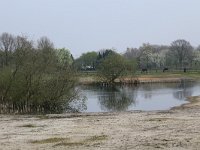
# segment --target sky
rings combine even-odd
[[[7,32],[16,35],[26,35],[32,40],[36,40],[43,36],[47,36],[54,44],[58,48],[62,48],[64,47],[70,50],[74,57],[78,57],[83,53],[90,51],[96,51],[107,48],[115,48],[117,52],[121,53],[125,52],[127,47],[138,47],[145,43],[168,45],[173,41],[179,39],[184,39],[189,41],[194,46],[198,46],[200,43],[200,12],[199,8],[200,4],[200,0],[0,0],[0,33]]]

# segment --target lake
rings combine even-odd
[[[131,85],[131,86],[126,85],[126,86],[105,87],[88,85],[80,86],[79,88],[81,91],[82,95],[86,96],[86,103],[87,109],[82,112],[106,112],[119,111],[140,110],[144,111],[159,110],[167,110],[175,106],[179,106],[182,104],[187,103],[186,98],[190,96],[196,96],[200,95],[200,83],[186,82],[180,83],[164,83],[144,84],[136,86]]]

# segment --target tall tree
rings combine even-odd
[[[154,49],[149,43],[145,44],[142,44],[144,45],[139,48],[140,50],[140,57],[139,55],[140,61],[140,67],[143,68],[150,68],[151,66],[151,59]]]
[[[193,58],[193,48],[189,42],[183,39],[178,39],[180,40],[173,41],[171,44],[170,50],[171,56],[172,57],[176,59],[179,66],[180,67],[184,67],[188,66],[191,62]]]
[[[140,54],[140,50],[136,48],[127,48],[126,52],[124,53],[124,57],[128,59],[132,59],[135,58],[135,59],[139,57]]]

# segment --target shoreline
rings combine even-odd
[[[87,113],[55,115],[40,116],[20,115],[0,115],[0,149],[5,150],[14,150],[31,149],[36,150],[40,149],[59,150],[71,149],[72,150],[97,150],[102,149],[109,150],[128,149],[141,150],[168,149],[172,150],[183,149],[199,149],[200,145],[200,101],[200,96],[198,97],[190,97],[189,100],[191,102],[180,107],[182,109],[174,109],[166,111],[137,111],[105,113]]]
[[[188,103],[184,104],[180,106],[174,107],[169,110],[157,111],[141,111],[113,112],[87,113],[56,114],[42,115],[0,115],[0,149],[5,150],[16,150],[29,149],[36,150],[40,149],[59,150],[63,150],[67,149],[74,150],[97,150],[101,149],[108,150],[119,150],[123,149],[146,150],[162,149],[166,150],[191,149],[199,149],[200,145],[200,96],[194,96],[187,99]]]
[[[200,108],[200,95],[198,96],[192,96],[187,98],[186,100],[188,103],[183,104],[179,106],[172,107],[170,110],[177,110],[190,109],[198,107]]]
[[[151,110],[147,111],[141,110],[131,110],[127,111],[113,112],[80,112],[72,113],[54,114],[44,114],[46,115],[38,114],[0,114],[0,116],[22,116],[39,117],[43,117],[47,119],[48,118],[61,118],[59,119],[66,118],[73,118],[80,117],[97,116],[109,116],[121,114],[126,113],[158,113],[162,112],[179,111],[184,111],[186,109],[190,110],[188,109],[200,108],[200,95],[198,96],[193,96],[186,98],[186,102],[188,102],[180,105],[181,106],[176,106],[169,108],[171,109],[163,110]]]
[[[2,115],[6,115],[23,116],[55,116],[59,117],[60,116],[61,118],[64,117],[65,114],[67,119],[68,118],[80,116],[89,116],[106,115],[110,114],[109,115],[121,113],[126,113],[131,112],[129,113],[147,112],[157,112],[178,110],[182,110],[187,108],[191,108],[198,105],[200,109],[200,95],[198,96],[192,96],[185,99],[186,103],[182,104],[181,105],[172,107],[166,110],[151,110],[147,111],[143,110],[133,110],[118,112],[82,112],[72,113],[54,114],[18,114],[0,114],[0,116]],[[161,78],[156,78],[149,80],[149,77],[146,81],[140,79],[140,81],[144,81],[140,84],[146,84],[153,83],[151,84],[162,83],[179,83],[183,80],[186,79],[188,83],[189,82],[194,82],[194,79],[190,78],[166,78],[164,80]],[[96,84],[96,82],[92,82],[88,83],[89,82],[84,82],[80,84],[83,85],[92,85]],[[124,84],[126,84],[125,81]],[[129,84],[128,82],[127,86]]]
[[[49,114],[45,115],[48,116],[50,118],[67,118],[80,117],[97,116],[110,116],[114,115],[130,113],[130,114],[135,113],[158,113],[162,112],[179,111],[184,111],[186,109],[200,108],[200,95],[198,96],[193,96],[189,97],[186,99],[187,103],[183,104],[182,104],[179,106],[171,107],[170,109],[166,110],[156,110],[148,111],[138,110],[134,110],[118,112],[86,112],[72,113],[56,114]]]
[[[119,84],[135,84],[135,83],[139,85],[140,84],[158,83],[180,83],[184,81],[189,82],[194,82],[195,80],[194,78],[182,77],[164,77],[166,78],[160,77],[150,77],[146,76],[148,77],[126,77],[118,79],[115,80],[116,85],[117,84],[121,83]],[[79,81],[78,84],[81,85],[91,85],[96,84],[103,83],[105,82],[99,81],[96,79],[92,77],[81,77],[80,79],[79,77]]]

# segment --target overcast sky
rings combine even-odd
[[[21,34],[28,35],[30,39],[35,40],[42,36],[47,36],[53,41],[56,47],[65,47],[69,49],[76,58],[84,52],[91,51],[97,51],[104,48],[116,48],[118,52],[124,52],[127,47],[138,47],[144,43],[148,42],[152,44],[169,44],[174,40],[181,38],[188,40],[192,45],[196,46],[200,44],[200,0],[0,0],[0,33],[4,32],[8,32],[16,35]]]

